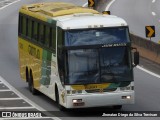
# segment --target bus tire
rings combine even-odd
[[[27,68],[26,66],[26,82],[28,82],[29,78],[28,66]]]
[[[38,91],[34,88],[33,78],[32,71],[30,69],[30,74],[28,80],[28,86],[30,91],[33,95],[37,95]]]
[[[112,107],[114,108],[112,109],[117,109],[118,110],[122,109],[122,105],[116,105]]]
[[[61,105],[60,106],[59,96],[58,89],[56,85],[55,90],[55,92],[56,102],[60,111],[65,111],[67,109]]]

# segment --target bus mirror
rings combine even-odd
[[[139,63],[139,52],[135,51],[137,52],[134,52],[134,67],[138,65]]]

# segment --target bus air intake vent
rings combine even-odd
[[[88,93],[99,93],[108,92],[112,92],[117,90],[117,88],[114,88],[110,89],[102,89],[104,90],[99,89],[89,90],[84,90]]]

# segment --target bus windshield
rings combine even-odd
[[[88,45],[92,45],[105,44],[122,43],[126,43],[130,42],[129,40],[129,36],[128,27],[114,27],[112,28],[103,28],[91,29],[73,30],[69,30],[65,32],[65,46],[73,46]]]
[[[92,84],[97,83],[114,82],[133,81],[133,77],[132,73],[130,55],[129,48],[127,45],[130,41],[129,39],[129,35],[128,28],[126,27],[115,27],[111,28],[104,28],[76,30],[70,30],[63,32],[65,33],[64,42],[64,46],[71,49],[67,49],[65,53],[66,53],[66,57],[63,63],[64,63],[66,67],[65,78],[65,84]],[[126,45],[123,46],[105,47],[101,47],[104,45],[117,44],[122,44],[125,43]],[[93,46],[100,46],[98,45],[103,45],[99,47],[94,48]],[[86,48],[85,46],[92,46]],[[72,49],[72,46],[73,48],[77,47],[76,49]]]
[[[127,47],[113,47],[111,48],[89,49],[88,49],[68,50],[68,73],[66,81],[66,84],[91,84],[96,83],[115,82],[132,81],[132,73],[130,65],[131,64],[128,59],[128,52]]]

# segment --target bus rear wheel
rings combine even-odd
[[[33,78],[32,71],[30,71],[30,74],[28,78],[28,87],[30,92],[34,95],[35,95],[39,92],[34,88]]]

